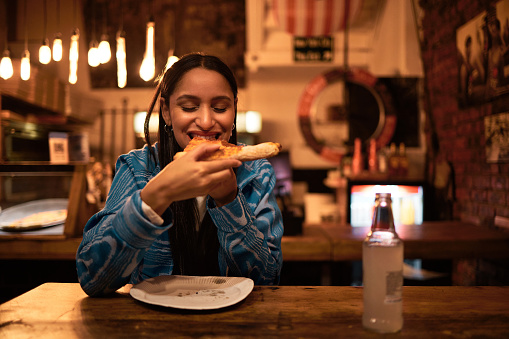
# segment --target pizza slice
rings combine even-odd
[[[179,158],[188,152],[194,149],[203,143],[220,144],[220,148],[218,150],[204,158],[203,160],[236,159],[243,161],[250,161],[258,159],[273,157],[278,154],[281,149],[281,145],[279,143],[267,142],[254,145],[235,145],[223,140],[210,140],[198,137],[194,137],[189,143],[183,151],[176,154],[175,153],[174,160]]]
[[[67,209],[59,209],[61,210],[46,211],[34,213],[29,215],[12,221],[5,225],[3,225],[3,229],[6,230],[9,228],[18,228],[49,225],[56,223],[65,221],[67,214]]]

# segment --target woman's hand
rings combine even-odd
[[[209,195],[213,198],[218,206],[222,206],[232,201],[236,197],[237,191],[236,177],[232,169],[241,165],[240,161],[235,159],[204,161],[199,161],[205,156],[217,150],[221,146],[217,145],[203,144],[186,154],[182,157],[169,163],[158,175],[148,182],[141,192],[141,199],[150,206],[154,211],[160,215],[165,211],[172,202],[189,199],[200,196]]]

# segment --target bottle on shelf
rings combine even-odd
[[[363,170],[364,165],[363,163],[362,148],[361,139],[359,138],[355,138],[354,143],[354,151],[352,159],[352,175],[356,175],[360,174]]]
[[[399,155],[396,148],[396,144],[395,143],[391,143],[389,152],[388,161],[388,171],[389,175],[394,176],[400,175],[399,174]]]
[[[400,176],[407,176],[408,174],[409,163],[408,158],[406,152],[406,148],[404,143],[400,143],[399,146],[399,169],[398,171]]]
[[[387,173],[388,169],[388,162],[387,155],[383,147],[378,151],[378,171],[383,174]]]
[[[377,154],[377,150],[376,141],[375,139],[370,139],[369,146],[368,160],[368,164],[369,172],[373,173],[377,173],[379,170]]]
[[[364,309],[362,319],[364,328],[381,333],[392,333],[400,331],[403,325],[402,306],[403,262],[403,243],[398,236],[395,230],[392,208],[391,193],[377,193],[376,197],[371,229],[364,240],[362,253],[363,271],[363,299]]]

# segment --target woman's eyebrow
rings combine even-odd
[[[199,100],[199,97],[192,95],[185,94],[183,95],[182,95],[176,98],[176,101],[189,99],[192,100]]]
[[[183,100],[200,100],[200,97],[188,94],[186,94],[179,96],[176,100],[176,101]],[[231,101],[233,100],[229,97],[220,95],[212,98],[213,101],[222,100],[226,100]]]

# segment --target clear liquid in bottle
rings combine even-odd
[[[364,309],[362,321],[364,328],[382,333],[392,333],[400,331],[403,325],[402,306],[403,262],[403,243],[399,238],[395,230],[391,204],[391,195],[387,193],[378,193],[376,197],[371,229],[363,243],[363,297]]]

